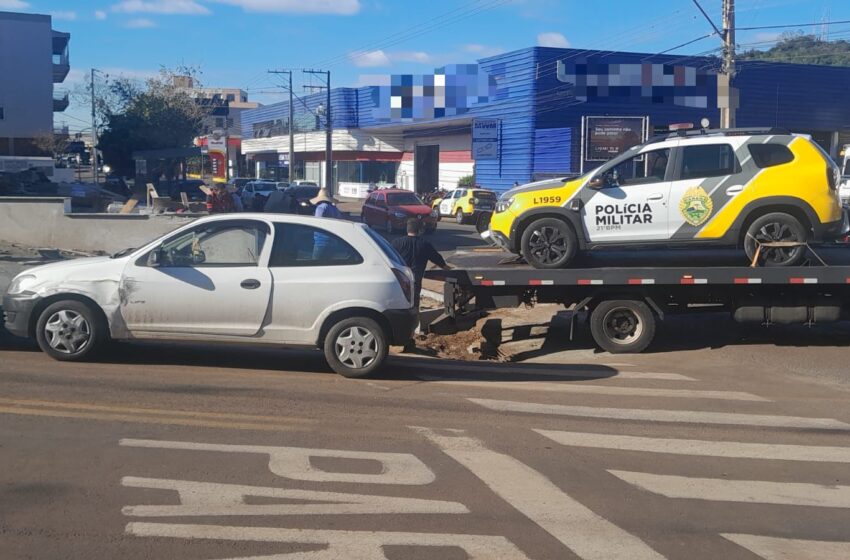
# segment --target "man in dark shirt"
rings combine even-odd
[[[392,241],[393,246],[413,273],[415,282],[414,287],[414,308],[418,311],[423,278],[429,261],[442,268],[448,270],[450,267],[443,258],[430,243],[422,237],[422,222],[414,218],[407,221],[407,236],[398,238]]]

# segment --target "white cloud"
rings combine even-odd
[[[170,15],[205,15],[210,13],[209,9],[194,0],[124,0],[110,7],[113,12],[126,13],[146,13]]]
[[[71,21],[76,20],[77,16],[76,12],[72,11],[54,11],[49,13],[53,19],[60,20]]]
[[[7,10],[12,10],[25,9],[29,7],[29,3],[22,0],[0,0],[0,9]]]
[[[103,20],[107,19],[107,12],[103,10],[96,10],[94,13],[95,19],[102,21]]]
[[[505,49],[501,47],[478,44],[468,44],[463,46],[464,51],[475,55],[484,58],[504,53]]]
[[[433,58],[429,53],[418,51],[399,51],[401,52],[385,53],[391,62],[412,62],[424,64],[429,64],[433,62]]]
[[[247,11],[302,14],[338,15],[355,15],[361,10],[360,0],[207,0],[212,2],[231,5],[240,7]]]
[[[136,18],[128,20],[125,24],[125,27],[130,28],[136,29],[153,28],[157,26],[156,22],[150,19],[146,18]]]
[[[544,47],[567,48],[571,45],[563,34],[555,32],[547,32],[545,33],[540,33],[537,37],[538,46]]]
[[[376,51],[358,52],[349,53],[349,58],[356,67],[374,67],[389,66],[391,65],[391,61],[384,51],[380,50],[374,50]]]

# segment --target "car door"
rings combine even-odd
[[[332,309],[342,301],[360,298],[370,286],[358,286],[358,282],[371,282],[367,274],[356,272],[362,269],[363,257],[350,243],[322,227],[304,224],[277,222],[275,226],[275,239],[269,261],[269,268],[272,274],[274,286],[270,314],[271,319],[265,330],[272,339],[295,344],[314,344],[318,335],[317,323],[327,310]]]
[[[375,213],[375,201],[377,196],[374,192],[368,196],[361,212],[362,216],[362,221],[366,224],[371,226],[376,223],[374,215]]]
[[[748,153],[743,170],[736,154],[736,148],[731,142],[743,144],[743,139],[732,138],[724,141],[681,142],[677,150],[679,155],[671,182],[668,224],[668,233],[672,240],[685,240],[695,238],[713,216],[739,195],[760,170],[751,160]]]
[[[592,243],[653,241],[667,239],[668,234],[667,221],[670,184],[668,173],[671,152],[670,148],[652,149],[648,147],[640,153],[611,166],[605,166],[588,183],[597,178],[603,179],[599,188],[584,187],[587,191],[582,198],[582,216],[588,238]]]
[[[454,190],[449,193],[447,193],[446,197],[442,200],[439,206],[439,211],[442,216],[448,216],[452,215],[453,207],[460,192],[459,190]]]
[[[385,193],[378,193],[375,200],[374,217],[374,224],[382,226],[387,222],[389,209],[388,211]]]
[[[196,335],[252,336],[260,331],[269,303],[272,287],[270,271],[266,265],[269,251],[270,228],[266,221],[234,219],[230,220],[210,220],[166,238],[163,243],[126,265],[119,288],[121,315],[129,331],[137,335],[148,333],[178,333]]]

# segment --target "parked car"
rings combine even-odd
[[[284,193],[290,196],[292,201],[292,213],[306,215],[312,215],[315,211],[310,201],[318,195],[320,189],[318,185],[305,183],[297,184],[293,184],[284,189]]]
[[[440,216],[453,216],[459,224],[470,222],[477,223],[481,214],[489,214],[493,212],[498,198],[494,192],[485,189],[471,188],[459,188],[448,192],[441,198],[437,206]]]
[[[373,228],[380,227],[389,232],[404,231],[408,219],[415,218],[422,220],[426,233],[433,233],[437,226],[437,211],[426,204],[415,194],[409,191],[398,189],[383,189],[371,193],[365,201],[361,214],[363,222]]]
[[[82,361],[93,357],[109,340],[140,339],[224,342],[321,348],[331,368],[347,377],[363,377],[381,367],[390,345],[402,345],[411,339],[419,315],[413,308],[413,275],[386,240],[359,223],[300,216],[256,214],[210,216],[195,221],[136,250],[123,251],[115,255],[65,261],[28,269],[15,277],[3,299],[6,330],[18,336],[34,338],[45,353],[60,361]]]
[[[241,195],[243,206],[246,211],[255,210],[260,212],[265,205],[265,202],[269,195],[277,189],[277,182],[257,180],[249,182],[243,187]]]
[[[850,230],[850,223],[839,198],[840,169],[814,140],[777,129],[683,132],[660,136],[633,148],[578,179],[549,180],[517,187],[503,194],[484,237],[513,252],[520,253],[534,268],[566,268],[579,250],[616,246],[719,246],[742,247],[748,259],[756,259],[768,266],[791,266],[800,264],[806,256],[806,243],[840,238]]]
[[[236,189],[236,193],[237,192],[241,193],[241,191],[247,183],[256,180],[253,178],[231,178],[228,182],[229,185]]]
[[[315,181],[301,180],[296,180],[291,182],[291,185],[296,186],[302,186],[319,187],[318,183],[314,182]]]

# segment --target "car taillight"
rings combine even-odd
[[[404,294],[408,301],[412,303],[414,299],[413,294],[413,285],[410,279],[404,271],[394,268],[392,270]]]
[[[836,190],[840,181],[840,170],[836,167],[831,165],[827,165],[827,178],[829,186],[832,191]]]

